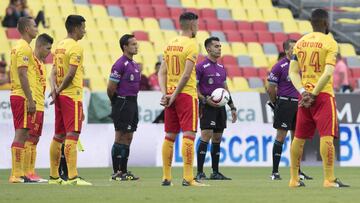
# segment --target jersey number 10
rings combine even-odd
[[[166,55],[166,63],[168,67],[168,69],[171,68],[172,74],[175,75],[179,75],[180,73],[180,63],[179,56],[175,55],[171,56],[171,59],[169,55]]]
[[[311,52],[310,60],[308,65],[314,67],[314,72],[321,72],[321,67],[319,57],[319,52],[317,51],[313,51],[315,52]],[[301,59],[301,64],[303,65],[302,72],[306,72],[307,68],[307,65],[305,63],[307,56],[307,52],[301,51],[299,51],[298,54]]]

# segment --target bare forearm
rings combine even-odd
[[[32,94],[30,88],[29,82],[27,76],[23,74],[20,74],[19,77],[20,83],[26,97],[29,101],[33,100]]]
[[[301,82],[301,78],[299,72],[299,66],[297,61],[292,60],[290,63],[289,74],[289,78],[290,76],[291,81],[296,89],[301,93],[304,91],[304,88]]]
[[[180,92],[181,94],[181,92],[189,80],[190,78],[190,76],[184,74],[181,78],[174,92],[175,95],[178,95]]]
[[[66,75],[65,79],[64,79],[59,88],[59,92],[60,92],[66,88],[70,85],[74,77],[74,76],[67,74],[69,75]]]
[[[270,101],[273,103],[275,103],[276,99],[277,91],[276,93],[276,88],[275,86],[270,84],[268,88],[268,91],[267,92],[269,96]]]
[[[166,68],[164,62],[163,62],[160,67],[160,69],[158,73],[158,77],[160,89],[163,95],[165,95],[167,92],[166,83],[167,79],[167,75]]]

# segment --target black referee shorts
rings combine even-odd
[[[216,133],[221,133],[226,127],[227,116],[225,106],[221,107],[213,107],[207,104],[199,104],[199,111],[201,111],[200,124],[200,128],[201,130],[212,129]]]
[[[112,106],[111,117],[113,121],[114,125],[116,131],[119,131],[127,133],[128,132],[132,132],[136,131],[139,120],[138,114],[138,110],[137,97],[135,96],[131,96],[123,97],[117,96],[116,100]]]
[[[274,120],[273,127],[276,129],[291,130],[295,130],[296,122],[296,118],[298,106],[298,101],[291,100],[291,98],[289,98],[285,99],[285,97],[281,97],[284,99],[279,98],[277,99],[276,104],[274,111]]]

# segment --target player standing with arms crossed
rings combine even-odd
[[[194,180],[193,170],[194,148],[194,143],[197,127],[198,102],[197,99],[196,76],[195,65],[198,54],[198,46],[194,38],[195,38],[198,28],[198,16],[190,12],[184,12],[179,18],[182,35],[174,38],[169,42],[165,49],[163,57],[163,61],[160,67],[159,74],[159,84],[163,95],[160,102],[165,108],[165,129],[166,135],[162,149],[163,169],[162,186],[172,186],[171,166],[173,155],[173,148],[176,137],[182,129],[183,135],[182,149],[183,165],[183,186],[206,186]]]
[[[338,125],[335,99],[332,85],[334,68],[335,63],[338,50],[337,42],[329,35],[329,19],[328,12],[322,9],[317,9],[312,12],[311,18],[311,22],[314,32],[305,35],[296,43],[290,65],[289,75],[293,84],[302,96],[299,103],[295,133],[295,137],[292,142],[291,149],[291,163],[290,167],[291,177],[288,187],[300,187],[306,185],[299,180],[299,176],[298,172],[303,151],[305,139],[311,139],[315,133],[315,129],[318,129],[320,136],[320,153],[323,164],[324,178],[323,187],[349,187],[349,185],[343,184],[334,174],[334,168],[335,150],[333,142],[334,137],[337,137],[338,131]],[[299,73],[301,70],[301,77]]]

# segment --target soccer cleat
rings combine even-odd
[[[341,182],[337,177],[333,182],[331,182],[327,180],[325,180],[323,186],[327,188],[336,187],[336,188],[341,187],[350,187],[350,185],[345,184]]]
[[[205,173],[203,172],[198,172],[195,178],[197,180],[206,180],[207,178]]]
[[[85,186],[90,186],[93,184],[91,183],[86,181],[82,178],[80,177],[76,177],[76,178],[66,181],[66,185],[70,185]]]
[[[114,180],[115,181],[120,181],[121,179],[122,174],[121,171],[119,171],[111,175],[110,181]]]
[[[164,180],[163,180],[161,185],[164,186],[173,186],[172,182],[166,179]]]
[[[210,186],[210,185],[202,183],[197,180],[193,180],[189,182],[184,179],[183,178],[182,186],[192,186],[203,187]]]
[[[127,173],[123,173],[121,176],[121,181],[132,181],[139,180],[139,177],[137,177],[134,175],[129,171]]]
[[[289,186],[290,187],[294,188],[297,187],[305,187],[305,184],[301,181],[290,181]]]
[[[270,175],[271,179],[272,180],[282,180],[282,178],[281,178],[279,173],[272,173],[271,177]]]
[[[59,177],[60,178],[54,178],[50,176],[48,182],[48,184],[57,185],[65,185],[66,183],[66,181],[65,181]]]
[[[212,180],[232,180],[232,179],[225,176],[219,172],[215,172],[211,174],[209,179]]]
[[[300,180],[313,180],[313,177],[306,175],[304,172],[300,171],[299,176]]]
[[[47,180],[42,178],[38,175],[35,173],[31,174],[30,174],[26,176],[27,178],[34,182],[40,183],[44,183],[49,181]]]
[[[9,183],[23,183],[26,181],[21,177],[10,176],[9,181]]]

